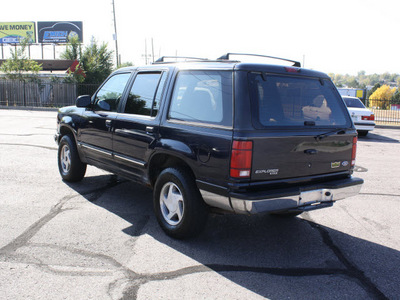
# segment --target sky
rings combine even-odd
[[[389,72],[400,73],[400,1],[396,0],[324,0],[273,0],[204,0],[200,1],[184,0],[114,0],[116,15],[118,49],[122,62],[131,62],[137,66],[145,64],[145,51],[147,43],[147,53],[151,54],[153,49],[155,58],[165,55],[193,56],[215,59],[227,52],[254,53],[287,58],[301,62],[304,67],[328,73],[335,73],[356,75],[361,69],[368,74]],[[114,27],[112,9],[112,0],[70,0],[66,1],[50,0],[20,0],[3,2],[0,22],[45,21],[83,21],[84,44],[89,44],[92,36],[99,42],[107,42],[110,50],[115,50],[115,43],[113,39]],[[44,57],[49,59],[53,58],[53,46],[45,46]],[[40,46],[32,50],[32,58],[41,58]],[[62,47],[57,47],[56,55],[63,51]]]

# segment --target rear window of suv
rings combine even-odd
[[[342,100],[336,91],[332,83],[328,80],[316,78],[308,78],[250,73],[249,74],[250,96],[255,107],[256,121],[262,126],[303,126],[307,125],[324,126],[345,126],[350,125],[350,122],[345,110],[346,110]]]

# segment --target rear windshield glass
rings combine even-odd
[[[343,97],[343,98],[345,102],[347,107],[360,108],[365,108],[364,104],[357,98],[353,98]]]
[[[343,102],[330,81],[316,78],[306,78],[283,76],[268,75],[257,73],[249,73],[250,94],[253,102],[257,106],[255,110],[258,122],[263,126],[345,126],[349,124],[349,120]]]

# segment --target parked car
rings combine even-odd
[[[216,60],[190,59],[185,62],[168,62],[169,57],[163,57],[151,66],[122,68],[110,75],[93,96],[80,96],[76,101],[76,105],[59,109],[57,120],[59,128],[55,138],[59,145],[58,166],[62,178],[67,181],[79,181],[84,177],[87,163],[153,187],[153,204],[156,217],[162,229],[169,235],[176,238],[185,238],[198,234],[204,227],[209,211],[243,214],[270,213],[294,217],[303,212],[332,206],[335,201],[357,195],[364,180],[352,176],[355,164],[357,133],[346,107],[334,85],[326,74],[301,68],[298,62],[287,60],[292,66],[246,63],[231,59],[231,53]]]
[[[341,96],[345,102],[350,114],[356,128],[358,132],[359,136],[367,136],[368,132],[373,130],[375,126],[375,117],[373,112],[366,108],[359,98],[355,97],[345,96]]]

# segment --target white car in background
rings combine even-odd
[[[359,98],[355,97],[347,96],[342,96],[348,109],[355,126],[358,132],[359,136],[367,136],[368,132],[373,130],[375,126],[375,117],[373,112],[366,108]]]

